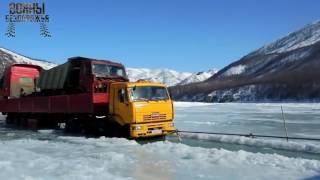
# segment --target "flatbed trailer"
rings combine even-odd
[[[99,115],[105,115],[108,108],[108,93],[80,93],[82,94],[67,95],[63,95],[31,97],[31,96],[27,97],[23,97],[15,99],[0,99],[0,112],[11,113],[45,113],[49,114],[58,113],[64,113],[68,114],[77,113],[89,113]]]

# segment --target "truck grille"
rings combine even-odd
[[[155,113],[151,113],[153,114],[145,115],[143,116],[143,120],[146,121],[153,121],[162,120],[166,120],[166,114]]]

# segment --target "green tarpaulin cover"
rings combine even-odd
[[[48,90],[59,89],[63,89],[66,81],[67,79],[67,75],[69,70],[70,62],[63,63],[65,64],[60,65],[48,70],[43,70],[40,75],[40,77],[38,83],[38,87],[42,90]]]

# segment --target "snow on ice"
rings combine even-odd
[[[0,179],[43,179],[47,180],[66,179],[153,179],[230,179],[295,179],[320,178],[320,144],[312,142],[285,141],[277,140],[207,135],[182,134],[183,142],[179,143],[169,138],[165,141],[155,141],[140,142],[119,138],[95,138],[75,137],[64,135],[53,130],[41,130],[37,132],[5,128],[3,121],[3,115],[0,122]],[[301,135],[319,137],[318,131],[320,123],[317,118],[320,113],[320,104],[278,104],[274,103],[258,104],[250,103],[244,104],[238,103],[220,104],[175,102],[176,112],[176,126],[181,130],[214,131],[247,133],[253,130],[260,133],[283,135],[281,115],[278,106],[283,105],[287,119],[289,135],[296,136]],[[249,151],[240,145],[255,147],[255,151]],[[296,156],[291,156],[289,152],[296,152]],[[270,151],[273,149],[280,149],[280,151]],[[240,144],[239,148],[232,148]]]
[[[166,141],[162,142],[149,143],[141,145],[131,140],[112,138],[87,139],[80,137],[62,137],[54,141],[26,139],[1,142],[0,155],[0,179],[7,179],[106,179],[235,179],[297,179],[318,175],[320,168],[320,162],[315,160],[310,160],[298,158],[290,158],[275,154],[266,154],[246,152],[242,150],[238,151],[230,151],[223,149],[195,147]]]
[[[253,146],[270,148],[286,150],[313,153],[320,154],[320,144],[314,144],[310,142],[299,141],[284,143],[284,140],[264,139],[258,139],[246,137],[218,135],[202,134],[186,133],[181,133],[182,137],[205,140],[208,140],[222,142],[236,144],[248,145]]]

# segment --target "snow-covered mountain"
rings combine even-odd
[[[183,85],[192,83],[201,82],[206,80],[215,74],[218,71],[215,69],[211,69],[207,71],[198,72],[198,73],[183,72],[179,72],[174,70],[166,69],[156,69],[136,68],[127,68],[127,73],[130,80],[131,81],[136,81],[140,79],[148,80],[154,82],[160,82],[165,84],[169,86],[179,85]]]
[[[0,48],[1,62],[8,61],[6,62],[16,63],[20,63],[29,64],[38,65],[45,69],[49,69],[57,65],[57,64],[46,61],[40,60],[35,60],[19,54],[10,50],[4,48]]]
[[[297,67],[298,64],[302,65],[303,64],[308,63],[308,61],[303,61],[313,56],[316,51],[314,48],[320,43],[320,21],[307,25],[299,30],[291,33],[284,37],[279,39],[274,42],[264,46],[249,54],[238,61],[231,64],[216,74],[216,76],[210,79],[220,79],[229,78],[235,76],[251,76],[255,78],[261,78],[265,76],[274,74],[278,72],[282,73],[288,70],[292,71],[293,68],[297,70],[303,67]]]
[[[1,78],[4,72],[5,68],[11,64],[18,63],[22,63],[38,65],[45,69],[49,69],[57,65],[57,64],[52,63],[47,61],[31,59],[31,58],[24,56],[10,50],[4,48],[0,48],[0,78]]]
[[[320,21],[307,25],[303,28],[258,49],[222,69],[204,82],[190,85],[178,86],[171,88],[176,99],[204,101],[221,101],[262,100],[291,100],[320,99],[320,78],[319,80],[320,72]]]
[[[279,39],[272,43],[264,46],[256,51],[249,55],[265,54],[282,53],[294,50],[300,48],[312,45],[318,42],[320,38],[320,21],[315,22],[307,25],[303,28],[299,30],[289,34],[283,38]]]
[[[127,73],[130,81],[136,81],[142,79],[151,81],[156,82],[160,82],[165,84],[169,86],[172,86],[177,84],[184,80],[192,75],[192,73],[186,72],[178,72],[173,70],[167,69],[155,69],[137,68],[127,68]]]
[[[204,81],[211,77],[216,73],[219,71],[216,69],[209,69],[211,70],[195,73],[194,73],[188,77],[178,83],[177,85],[184,85],[193,83],[200,82]]]

